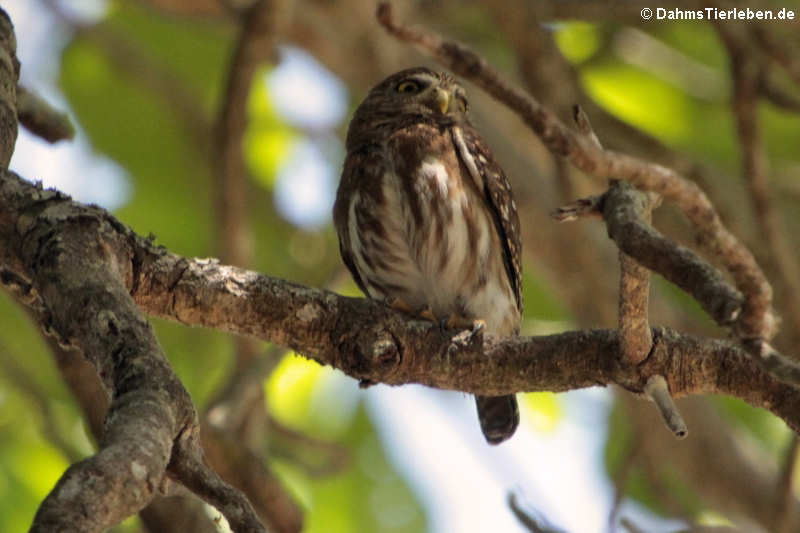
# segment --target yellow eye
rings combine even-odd
[[[420,86],[417,82],[411,81],[404,81],[399,84],[396,89],[398,93],[414,93],[420,91]]]

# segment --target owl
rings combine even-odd
[[[446,324],[451,327],[467,327],[503,337],[518,334],[522,310],[519,221],[509,182],[487,147],[467,118],[468,104],[465,91],[450,74],[419,67],[400,71],[375,86],[356,110],[348,129],[346,143],[347,152],[333,213],[342,258],[360,289],[370,298],[381,300],[397,309]],[[519,421],[518,406],[514,395],[476,396],[477,413],[483,434],[490,444],[498,444],[513,435]]]

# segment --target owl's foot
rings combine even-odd
[[[401,298],[397,297],[393,297],[386,300],[387,305],[393,309],[422,319],[434,322],[437,321],[436,317],[429,306],[425,306],[424,308],[414,308]]]
[[[444,323],[445,326],[449,329],[469,329],[473,334],[477,333],[485,328],[486,322],[482,319],[472,319],[454,314],[448,317]]]
[[[457,315],[450,315],[446,320],[441,322],[443,327],[451,330],[455,329],[461,331],[451,339],[454,341],[465,344],[470,344],[475,341],[482,339],[482,334],[485,330],[486,324],[483,319],[471,319]]]
[[[463,330],[457,335],[453,339],[467,344],[471,343],[475,338],[480,338],[486,326],[484,319],[472,319],[456,314],[451,314],[446,320],[442,321],[442,326],[451,330]]]
[[[430,307],[426,307],[419,312],[419,317],[432,322],[436,322],[438,320],[437,319]]]
[[[389,298],[386,302],[389,307],[395,310],[409,314],[413,314],[413,310],[411,306],[407,302],[401,298],[397,297]]]

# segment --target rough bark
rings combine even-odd
[[[623,365],[618,357],[618,333],[614,330],[580,330],[554,335],[500,340],[441,329],[438,325],[413,320],[378,303],[358,298],[350,298],[218,263],[212,259],[190,259],[173,254],[137,235],[101,209],[82,206],[59,194],[39,190],[10,173],[3,174],[0,202],[7,207],[0,218],[2,228],[14,228],[27,221],[29,233],[43,224],[47,225],[35,233],[47,233],[53,241],[85,239],[87,248],[104,251],[92,257],[97,267],[116,271],[137,304],[149,314],[187,324],[252,336],[291,348],[322,363],[336,367],[356,379],[393,384],[417,383],[478,394],[497,395],[523,391],[551,390],[556,392],[597,385],[616,383],[632,391],[642,392],[649,376],[663,374],[674,396],[717,392],[740,397],[755,406],[769,409],[796,430],[800,428],[799,391],[782,383],[761,368],[734,342],[685,336],[665,328],[652,328],[654,347],[649,357],[639,365]],[[31,272],[4,248],[0,258],[6,266],[6,282],[27,279]],[[9,244],[21,239],[15,232],[2,232],[0,238]],[[40,211],[36,220],[25,214],[33,209]],[[56,216],[57,226],[48,217]]]

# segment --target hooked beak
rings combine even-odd
[[[441,88],[436,87],[435,92],[435,99],[436,107],[440,110],[442,114],[446,114],[449,108],[452,97],[451,93]]]

